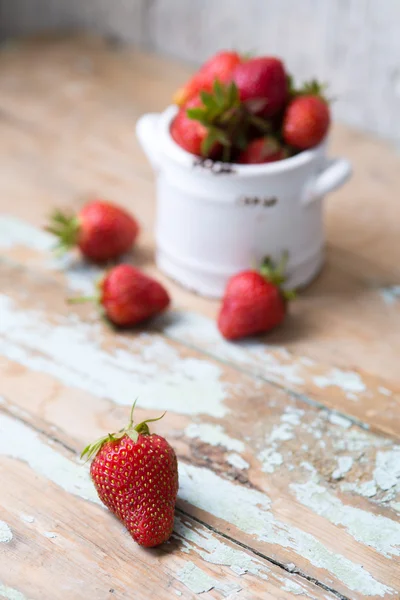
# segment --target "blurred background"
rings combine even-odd
[[[334,105],[335,117],[343,122],[374,133],[400,145],[400,0],[260,0],[17,0],[0,0],[0,34],[3,40],[10,36],[37,32],[46,29],[73,30],[89,29],[125,42],[133,43],[145,49],[197,64],[219,49],[232,47],[247,52],[276,54],[283,57],[289,69],[301,80],[317,77],[330,83],[331,94],[338,99]]]

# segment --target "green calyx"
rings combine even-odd
[[[278,265],[274,265],[270,257],[266,257],[261,264],[259,271],[262,277],[280,289],[286,280],[285,270],[286,270],[288,259],[288,253],[284,252]],[[280,290],[285,300],[293,300],[296,296],[294,290]]]
[[[314,79],[306,82],[299,88],[294,85],[294,81],[292,76],[288,76],[288,83],[289,93],[292,98],[308,95],[317,96],[329,104],[330,100],[325,95],[328,86],[324,83],[320,83],[318,80]]]
[[[203,141],[201,150],[204,157],[208,157],[212,152],[213,147],[219,143],[222,147],[222,162],[230,162],[234,149],[243,150],[247,147],[249,139],[249,128],[253,127],[259,130],[261,134],[266,133],[270,130],[270,123],[251,114],[240,100],[238,88],[234,82],[223,84],[217,79],[214,83],[212,92],[201,91],[200,95],[203,106],[187,109],[187,116],[191,119],[198,121],[207,128],[208,133]]]
[[[56,210],[51,217],[50,223],[46,228],[46,230],[54,235],[59,239],[55,247],[55,251],[57,255],[62,255],[73,247],[77,245],[79,236],[80,225],[79,218],[75,216],[68,216],[58,210]]]
[[[135,444],[138,440],[139,435],[150,435],[150,431],[147,423],[158,421],[164,417],[165,412],[159,417],[151,419],[148,419],[134,426],[133,413],[136,405],[137,399],[136,399],[132,406],[130,416],[129,424],[124,428],[115,433],[109,434],[100,438],[94,442],[85,447],[81,454],[81,459],[86,458],[87,461],[95,457],[105,443],[117,441],[127,435]]]

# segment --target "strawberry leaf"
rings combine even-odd
[[[234,150],[246,148],[251,135],[251,128],[255,125],[250,120],[251,115],[246,106],[240,100],[238,88],[234,82],[224,84],[215,79],[212,92],[204,91],[200,92],[200,96],[203,106],[193,108],[187,110],[188,117],[199,122],[206,128],[208,133],[202,143],[201,150],[202,156],[209,157],[217,143],[223,148],[222,162],[230,162]],[[261,119],[258,128],[264,133],[268,132],[270,126]]]
[[[213,108],[214,106],[214,100],[211,93],[207,92],[203,90],[203,91],[200,92],[200,96],[203,103],[206,108]]]
[[[207,110],[206,112],[204,108],[189,108],[191,109],[187,109],[187,116],[191,119],[200,121],[202,120],[206,120],[207,116]]]
[[[211,150],[216,142],[217,141],[215,133],[215,131],[211,130],[210,130],[208,134],[204,140],[203,141],[201,147],[202,155],[206,157],[210,154]]]
[[[239,92],[237,87],[235,83],[231,82],[228,88],[228,104],[232,106],[237,105],[238,105],[240,101],[239,96]]]
[[[138,431],[137,431],[134,429],[127,431],[127,433],[126,433],[131,440],[135,443],[137,442],[139,435]]]
[[[225,95],[224,90],[219,80],[215,80],[213,88],[215,94],[215,98],[217,105],[222,109],[225,105]]]

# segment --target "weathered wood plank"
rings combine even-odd
[[[90,481],[87,466],[82,466],[73,452],[67,450],[6,413],[0,411],[0,471],[2,482],[0,493],[1,514],[0,545],[0,596],[12,600],[41,600],[46,598],[65,600],[120,598],[144,600],[151,598],[170,599],[176,596],[187,599],[200,596],[209,599],[232,595],[241,599],[290,599],[293,593],[315,600],[334,600],[335,596],[294,574],[290,574],[215,533],[182,513],[177,514],[174,536],[160,549],[146,550],[135,544],[122,526],[99,502]],[[25,577],[29,568],[30,578]]]
[[[351,598],[382,597],[400,590],[399,572],[392,567],[400,553],[400,527],[397,516],[400,489],[399,450],[390,440],[374,436],[309,405],[281,390],[224,366],[158,334],[118,335],[99,324],[95,314],[85,306],[71,317],[63,299],[63,286],[39,271],[29,271],[4,264],[1,273],[1,289],[7,281],[12,298],[2,297],[1,311],[4,316],[1,335],[4,342],[0,351],[5,358],[2,385],[5,400],[32,415],[44,415],[43,428],[77,450],[89,439],[117,424],[115,406],[129,404],[134,396],[139,395],[139,407],[152,411],[169,409],[173,425],[165,419],[157,429],[167,435],[176,448],[179,456],[181,485],[179,506],[197,519],[282,564],[294,564],[296,569]],[[40,390],[38,400],[32,400],[31,388]]]
[[[285,347],[266,345],[263,340],[237,344],[227,343],[219,335],[214,320],[194,312],[180,310],[176,313],[170,313],[158,323],[157,328],[168,337],[214,357],[218,361],[233,365],[241,370],[282,387],[294,393],[305,395],[309,400],[337,411],[376,431],[400,438],[400,391],[396,386],[368,373],[351,369],[341,369],[288,351]],[[101,268],[87,266],[70,258],[57,261],[51,259],[52,236],[23,222],[7,217],[0,217],[0,250],[11,259],[39,270],[50,271],[55,278],[66,286],[71,291],[66,293],[90,293],[95,280],[102,274]],[[143,251],[136,255],[128,258],[139,264],[144,256],[146,270],[156,273],[154,266]],[[184,305],[186,298],[174,295],[179,304]],[[150,250],[151,244],[150,240],[147,246]]]

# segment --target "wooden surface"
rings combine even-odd
[[[398,368],[400,345],[400,306],[395,287],[400,281],[398,198],[400,160],[389,147],[339,126],[333,131],[333,149],[354,161],[355,179],[327,201],[327,265],[318,280],[297,299],[284,326],[271,336],[251,342],[228,345],[218,334],[213,320],[219,305],[191,295],[157,273],[172,293],[174,309],[148,329],[118,335],[99,320],[93,307],[68,307],[65,297],[89,289],[101,271],[83,264],[75,254],[58,262],[51,257],[52,238],[40,228],[52,206],[78,207],[89,194],[99,194],[129,207],[141,219],[143,235],[129,260],[153,273],[153,243],[154,195],[152,175],[134,137],[134,122],[142,112],[161,109],[187,73],[173,63],[133,51],[111,47],[99,39],[85,38],[34,40],[11,44],[0,53],[0,249],[0,596],[11,600],[148,599],[190,598],[287,599],[301,597],[317,600],[400,598],[400,378]],[[175,532],[169,544],[151,551],[138,548],[123,528],[100,504],[78,453],[87,442],[125,422],[133,398],[138,397],[138,418],[169,412],[153,429],[169,438],[179,457],[180,488]]]

